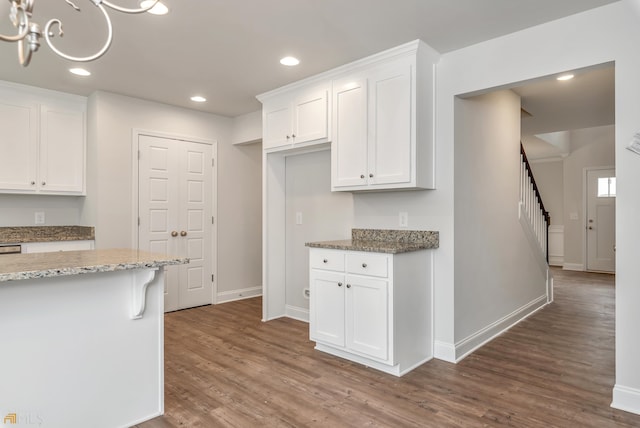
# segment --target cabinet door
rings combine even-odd
[[[347,348],[356,352],[382,360],[387,360],[389,356],[389,334],[388,281],[373,279],[363,276],[347,275],[346,280],[346,321],[346,344]]]
[[[411,161],[415,154],[415,128],[412,122],[412,72],[411,61],[407,59],[374,70],[369,78],[369,124],[368,133],[369,149],[368,153],[369,177],[369,185],[405,183],[410,182],[412,176]]]
[[[312,270],[310,276],[310,339],[316,341],[342,347],[345,347],[345,316],[344,275],[334,273]]]
[[[328,138],[328,96],[326,88],[305,94],[295,99],[293,105],[294,120],[293,129],[293,142],[296,144]]]
[[[264,105],[263,110],[263,149],[265,150],[285,146],[292,144],[291,135],[292,120],[291,113],[291,104],[289,100],[286,101],[274,101]]]
[[[94,240],[80,240],[78,241],[64,241],[42,242],[28,243],[22,244],[22,253],[39,253],[52,252],[69,251],[90,250],[94,249]]]
[[[85,194],[85,113],[83,109],[62,106],[42,105],[41,110],[41,125],[40,144],[39,185],[41,193],[74,194]]]
[[[333,97],[332,165],[332,188],[360,186],[366,186],[368,173],[367,162],[367,84],[366,79],[343,78],[334,82]]]
[[[36,191],[37,137],[37,116],[38,112],[36,104],[21,101],[0,91],[0,128],[1,132],[0,139],[0,191],[12,191],[16,193],[28,193]]]

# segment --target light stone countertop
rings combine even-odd
[[[95,240],[95,234],[94,227],[84,226],[22,226],[20,227],[0,227],[0,244],[17,244],[35,242],[71,241],[82,240]]]
[[[164,254],[153,253],[131,249],[107,249],[105,250],[94,250],[59,252],[23,254],[12,254],[0,256],[0,282],[61,276],[135,269],[146,268],[157,268],[168,265],[185,264],[190,261],[186,258],[176,257]]]
[[[394,254],[430,249],[434,249],[439,247],[439,232],[435,231],[386,230],[384,229],[352,229],[352,239],[315,242],[306,243],[306,247],[353,251],[376,252]]]

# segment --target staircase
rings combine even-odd
[[[519,211],[520,221],[530,240],[539,248],[541,260],[544,264],[544,268],[548,270],[548,230],[550,222],[550,218],[549,213],[545,209],[539,190],[537,186],[528,160],[523,145],[520,144],[521,161],[520,176],[520,194]]]

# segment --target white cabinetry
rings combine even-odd
[[[435,64],[438,58],[438,54],[422,42],[414,42],[393,50],[396,54],[344,73],[333,81],[332,156],[332,190],[356,191],[423,188],[435,188],[434,147],[434,94]]]
[[[2,86],[0,88],[0,127],[3,133],[0,139],[0,193],[84,195],[85,191],[86,98],[23,87]]]
[[[349,359],[391,374],[400,376],[432,358],[431,259],[431,251],[421,251],[391,255],[378,253],[331,250],[310,248],[310,339],[316,341],[316,349]]]
[[[22,253],[40,253],[51,252],[66,251],[89,250],[94,249],[94,240],[78,240],[76,241],[62,241],[42,242],[22,243]]]
[[[302,88],[287,92],[268,95],[261,99],[263,106],[263,150],[287,149],[310,143],[327,142],[329,133],[329,83],[309,88]]]

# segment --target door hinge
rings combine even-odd
[[[141,221],[139,216],[137,220],[138,226],[140,226]]]
[[[211,277],[211,281],[214,282],[214,274],[212,274]]]
[[[212,158],[212,167],[216,166],[215,165],[215,159]]]
[[[215,221],[213,215],[211,219],[212,219],[212,224],[215,224]]]
[[[138,156],[138,160],[142,159],[141,158],[141,152],[139,149],[137,155]]]

